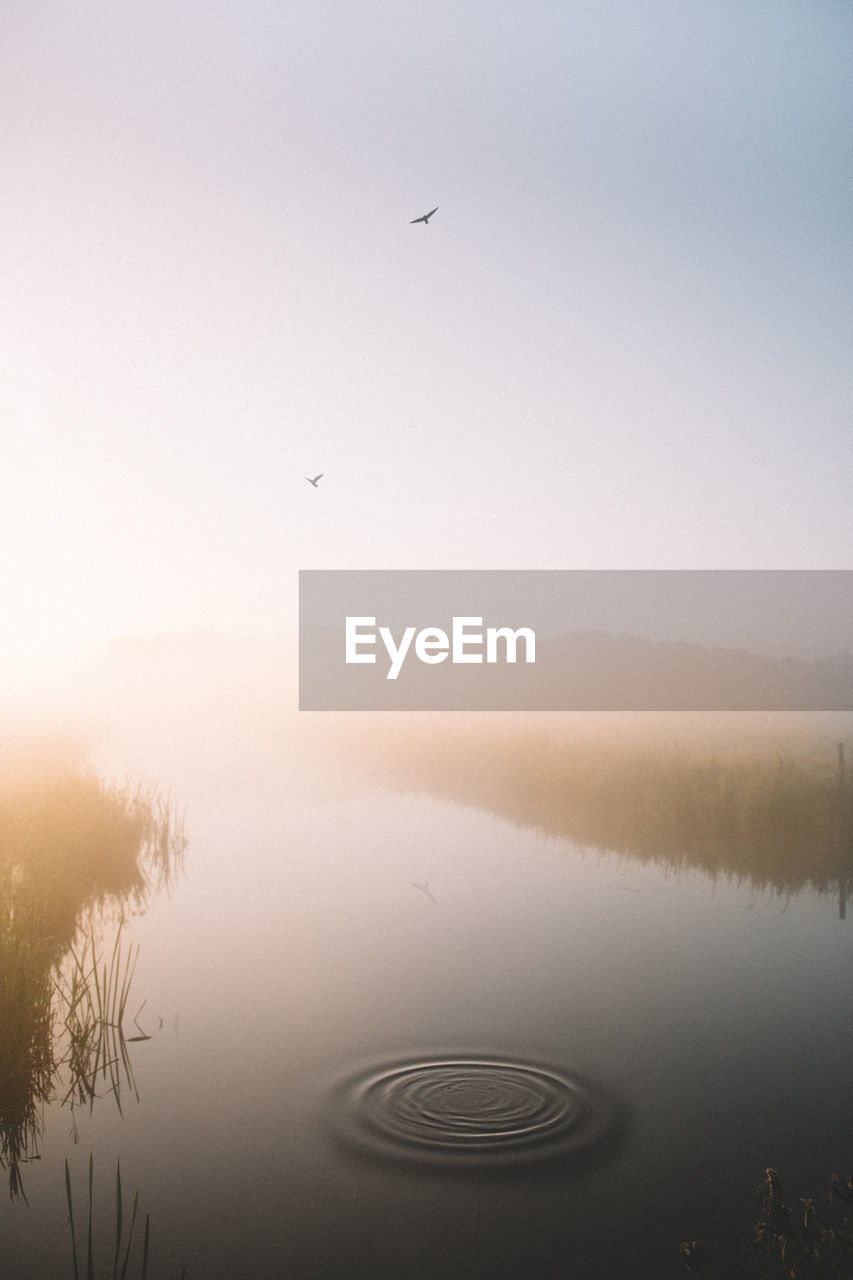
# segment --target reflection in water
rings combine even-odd
[[[715,878],[721,874],[788,897],[808,887],[835,896],[844,917],[849,882],[853,877],[853,793],[842,746],[828,750],[810,746],[796,752],[771,749],[760,752],[732,749],[701,752],[696,748],[557,739],[546,734],[407,724],[401,721],[367,733],[352,729],[337,739],[365,771],[385,785],[421,790],[489,811],[522,826],[535,827],[550,836],[682,870],[694,867]]]
[[[98,955],[96,932],[84,937],[82,947],[72,947],[59,969],[55,985],[57,1022],[64,1049],[60,1056],[67,1068],[68,1084],[62,1104],[69,1104],[73,1113],[77,1105],[93,1105],[100,1082],[113,1097],[120,1112],[122,1091],[125,1087],[138,1099],[129,1048],[130,1044],[150,1039],[138,1025],[141,1006],[132,1019],[137,1035],[127,1035],[128,1004],[138,952],[130,946],[124,950],[120,928],[109,958]],[[74,1133],[76,1142],[76,1116]]]
[[[113,1261],[113,1276],[127,1277],[139,1207],[139,1190],[135,1192],[131,1205],[130,1220],[124,1235],[125,1218],[120,1165],[117,1161],[115,1183],[115,1203],[113,1217],[114,1228]],[[73,1273],[75,1280],[79,1280],[82,1264],[78,1268],[78,1231],[75,1227],[74,1202],[69,1164],[66,1158],[65,1163],[65,1179],[68,1220],[71,1238]],[[93,1192],[94,1176],[94,1156],[90,1153],[88,1172],[88,1203],[86,1239],[87,1277],[94,1276],[93,1222],[94,1212]],[[141,1274],[144,1280],[147,1275],[150,1237],[150,1215],[146,1215],[141,1253]]]
[[[24,774],[8,772],[0,782],[0,1165],[8,1171],[11,1196],[22,1194],[20,1163],[36,1157],[43,1105],[54,1096],[61,1067],[68,1071],[67,1100],[93,1102],[98,1075],[117,1088],[123,1076],[132,1084],[124,1027],[135,958],[122,950],[119,936],[107,960],[96,955],[95,920],[111,913],[119,918],[143,910],[150,890],[170,883],[185,844],[167,803],[153,791],[127,791],[107,786],[94,776],[67,769]]]
[[[373,1157],[408,1164],[417,1169],[528,1171],[530,1164],[557,1161],[567,1167],[600,1152],[605,1139],[615,1135],[618,1108],[592,1084],[559,1070],[522,1061],[472,1058],[412,1060],[362,1071],[338,1085],[332,1104],[336,1137],[349,1147]]]

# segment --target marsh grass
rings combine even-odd
[[[116,909],[124,916],[144,909],[149,893],[171,884],[181,863],[186,844],[180,820],[175,816],[172,805],[153,788],[123,788],[105,783],[93,774],[65,770],[52,776],[18,779],[15,785],[0,777],[0,922],[24,914],[31,933],[38,933],[42,946],[56,958],[69,948],[85,908]]]
[[[127,1035],[128,1007],[138,951],[131,946],[124,947],[120,927],[109,955],[98,956],[96,932],[83,936],[81,946],[71,948],[55,983],[59,1015],[64,1033],[59,1040],[63,1047],[61,1062],[68,1068],[69,1084],[62,1103],[93,1105],[100,1082],[114,1097],[120,1113],[122,1089],[126,1087],[139,1099],[128,1045],[150,1039],[137,1022],[145,1002],[132,1018],[137,1035]]]
[[[70,1083],[64,1100],[77,1104],[84,1098],[91,1107],[98,1086],[112,1093],[120,1107],[122,1088],[136,1089],[127,1046],[145,1035],[130,1035],[127,1010],[137,954],[122,942],[121,921],[144,908],[149,892],[171,884],[186,849],[182,828],[170,804],[153,789],[115,787],[86,772],[58,764],[49,769],[14,767],[5,762],[0,779],[0,1167],[8,1171],[11,1197],[24,1196],[20,1165],[37,1156],[44,1104],[54,1099],[62,1067],[67,1067]],[[119,925],[112,951],[103,957],[97,953],[96,928],[112,917]]]
[[[111,1245],[112,1261],[111,1280],[127,1280],[135,1229],[139,1210],[139,1189],[135,1191],[132,1202],[130,1221],[126,1240],[124,1236],[124,1204],[119,1160],[117,1160],[114,1214],[114,1241]],[[86,1238],[86,1280],[96,1280],[94,1228],[94,1159],[90,1152],[88,1168],[87,1223]],[[71,1234],[73,1270],[74,1280],[81,1280],[81,1271],[78,1262],[78,1246],[69,1163],[65,1159],[65,1183],[69,1225]],[[150,1216],[146,1214],[141,1254],[140,1275],[143,1280],[147,1277],[150,1239]],[[108,1274],[101,1268],[98,1274],[103,1275]]]
[[[793,1196],[784,1190],[778,1172],[767,1167],[758,1191],[760,1206],[750,1239],[741,1244],[734,1239],[684,1242],[680,1248],[684,1271],[698,1280],[715,1280],[726,1275],[734,1253],[751,1258],[756,1276],[771,1276],[786,1280],[848,1280],[853,1272],[853,1179],[832,1175],[828,1193],[821,1197]]]
[[[853,875],[852,779],[839,774],[835,745],[807,744],[791,748],[704,748],[656,743],[561,739],[539,732],[385,726],[385,733],[350,737],[343,749],[382,784],[438,795],[500,815],[518,825],[535,828],[552,837],[681,871],[698,869],[715,878],[721,875],[788,897],[808,886],[846,900],[846,883]]]
[[[35,1150],[41,1127],[41,1103],[50,1090],[54,1072],[50,974],[41,966],[39,950],[25,933],[9,928],[0,930],[0,1049],[0,1168],[8,1170],[11,1197],[24,1196],[20,1165]]]

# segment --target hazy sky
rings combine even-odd
[[[122,634],[208,627],[254,632],[293,626],[299,568],[851,568],[853,298],[853,8],[844,0],[532,0],[531,4],[292,0],[7,1],[0,16],[2,413],[0,631],[7,680]],[[429,226],[408,222],[438,204]],[[325,472],[316,492],[303,478]]]

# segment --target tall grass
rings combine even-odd
[[[43,1101],[50,1093],[55,1068],[52,1037],[51,982],[49,970],[44,967],[40,950],[26,932],[13,925],[0,929],[0,1168],[8,1170],[10,1195],[25,1197],[20,1166],[35,1151],[41,1128],[41,1110]]]
[[[700,869],[712,877],[723,875],[789,896],[809,885],[825,892],[839,891],[853,875],[853,832],[850,776],[841,784],[835,750],[807,744],[798,749],[723,749],[600,740],[560,740],[544,733],[391,726],[386,724],[383,732],[351,738],[344,749],[382,784],[434,794],[486,810],[559,839],[680,870]]]
[[[86,772],[58,765],[48,770],[9,767],[5,761],[0,776],[0,1166],[8,1171],[11,1196],[23,1195],[21,1164],[37,1155],[44,1105],[55,1096],[59,1070],[67,1061],[71,1080],[66,1100],[92,1102],[99,1077],[119,1102],[123,1084],[136,1091],[126,1046],[134,1040],[127,1027],[128,1002],[136,955],[123,947],[120,927],[110,956],[96,954],[95,922],[111,915],[119,919],[144,908],[149,893],[170,883],[186,848],[181,826],[168,802],[152,789],[114,787]]]
[[[62,1048],[61,1063],[68,1067],[69,1083],[62,1103],[94,1105],[99,1079],[113,1096],[121,1113],[121,1091],[126,1085],[138,1100],[138,1095],[128,1045],[150,1039],[137,1022],[143,1006],[139,1006],[133,1020],[137,1035],[127,1035],[128,1007],[139,948],[124,947],[120,927],[109,955],[98,956],[96,932],[83,936],[81,946],[72,947],[56,981],[58,1012],[62,1022],[62,1031],[57,1039]]]
[[[112,1257],[112,1280],[127,1280],[139,1204],[139,1189],[135,1191],[132,1203],[130,1223],[126,1240],[124,1238],[124,1204],[119,1160],[117,1161],[116,1174],[114,1221],[114,1243],[111,1249]],[[93,1187],[94,1173],[94,1159],[90,1152],[88,1171],[87,1227],[86,1242],[86,1280],[95,1280],[94,1201]],[[65,1181],[68,1216],[72,1244],[73,1280],[81,1280],[81,1272],[78,1263],[77,1230],[75,1226],[73,1201],[69,1163],[65,1159]],[[150,1237],[150,1216],[146,1215],[142,1248],[140,1277],[145,1280],[148,1268]]]
[[[149,893],[170,882],[180,865],[186,842],[170,803],[153,788],[122,788],[107,784],[92,773],[65,771],[53,775],[17,780],[14,786],[0,776],[0,923],[16,913],[31,912],[31,931],[37,931],[45,948],[51,947],[55,959],[69,948],[84,909],[117,907],[124,915],[144,908]]]
[[[682,1243],[680,1251],[684,1272],[698,1280],[723,1280],[734,1264],[738,1275],[742,1275],[748,1258],[755,1266],[746,1273],[757,1276],[775,1276],[785,1280],[846,1280],[853,1272],[853,1179],[832,1174],[828,1197],[794,1196],[784,1190],[778,1172],[767,1167],[758,1192],[760,1206],[750,1239],[743,1241],[731,1236]]]

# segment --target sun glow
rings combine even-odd
[[[0,492],[0,535],[4,552],[0,568],[0,598],[3,604],[0,625],[0,693],[16,692],[62,673],[95,643],[99,628],[91,609],[92,571],[87,559],[82,512],[68,480],[52,471],[13,469],[5,475]]]

